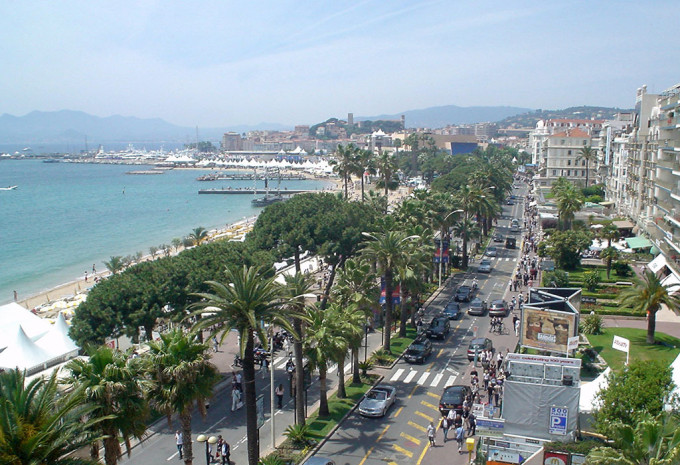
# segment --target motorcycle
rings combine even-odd
[[[243,367],[243,361],[240,356],[236,355],[233,362],[232,367]]]

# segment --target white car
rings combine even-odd
[[[496,257],[497,255],[497,248],[494,246],[490,246],[486,248],[485,255],[488,257]]]
[[[380,417],[384,416],[391,405],[393,405],[396,399],[396,388],[385,385],[378,385],[371,389],[365,396],[359,405],[358,409],[360,414],[364,416],[375,417]]]
[[[482,259],[484,260],[481,260],[478,268],[478,272],[481,273],[491,273],[492,265],[491,266],[491,261],[486,259]]]

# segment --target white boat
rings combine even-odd
[[[0,188],[0,190],[6,191],[13,190],[17,189],[18,186],[14,185],[16,186],[12,186],[4,187]]]

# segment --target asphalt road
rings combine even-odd
[[[431,421],[438,425],[440,417],[438,402],[444,387],[455,384],[469,384],[471,363],[467,360],[467,347],[474,334],[491,338],[497,351],[514,350],[517,340],[511,327],[510,317],[506,319],[507,330],[503,335],[489,334],[489,315],[475,317],[465,314],[460,320],[452,321],[452,330],[445,341],[433,342],[434,352],[424,365],[411,365],[402,360],[389,370],[385,370],[383,383],[397,387],[397,402],[383,419],[363,418],[355,411],[315,455],[332,458],[337,465],[362,465],[461,464],[467,463],[468,454],[458,454],[455,439],[444,445],[442,431],[437,431],[437,447],[430,448],[426,435],[426,428]],[[492,258],[493,268],[490,274],[475,273],[477,261],[471,265],[471,272],[448,281],[446,287],[427,308],[427,314],[432,315],[442,310],[460,284],[469,284],[476,275],[479,286],[478,296],[489,302],[498,298],[512,298],[507,285],[517,264],[521,242],[521,233],[516,235],[518,249],[505,249],[503,244],[498,243],[498,257]],[[498,231],[506,237],[509,233],[510,218],[523,218],[523,201],[511,206],[504,206],[503,218],[498,222]],[[520,192],[527,192],[524,187]]]

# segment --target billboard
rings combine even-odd
[[[522,310],[522,320],[520,339],[520,344],[524,347],[559,353],[568,353],[568,344],[569,338],[577,335],[578,327],[577,313],[569,313],[545,309],[534,308],[525,306]]]

